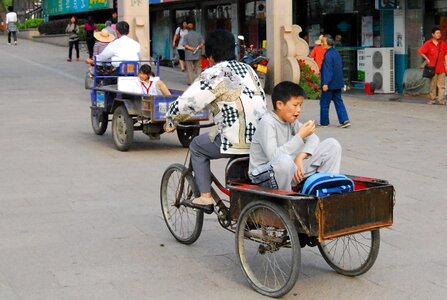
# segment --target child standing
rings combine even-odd
[[[166,86],[160,79],[159,77],[155,77],[152,71],[150,65],[145,64],[140,67],[138,75],[140,82],[143,94],[150,95],[166,95],[164,96],[171,95],[169,90]]]
[[[253,183],[272,189],[292,190],[292,186],[297,184],[307,177],[317,172],[339,173],[341,157],[341,147],[337,140],[329,138],[320,142],[319,138],[315,134],[315,121],[309,121],[303,124],[298,121],[304,99],[304,90],[297,84],[286,81],[276,85],[272,93],[273,111],[264,115],[258,125],[251,144],[250,157],[249,176]]]

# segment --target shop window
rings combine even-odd
[[[265,48],[266,32],[266,1],[249,1],[245,3],[244,11],[245,12],[243,24],[243,33],[246,42],[246,46],[252,45],[256,48]]]
[[[218,29],[223,30],[232,31],[232,22],[231,18],[232,14],[231,9],[232,11],[231,4],[223,5],[206,6],[206,31],[211,32]]]

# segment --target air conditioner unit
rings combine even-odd
[[[395,76],[394,49],[392,48],[365,48],[365,82],[373,83],[375,93],[395,93]]]

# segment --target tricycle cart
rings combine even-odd
[[[157,66],[157,75],[159,72],[159,60],[141,61],[129,61],[121,62],[117,75],[101,75],[97,73],[96,60],[94,65],[93,82],[91,89],[91,120],[93,131],[98,135],[103,135],[107,130],[109,119],[109,115],[112,115],[112,135],[116,148],[121,151],[128,151],[133,141],[134,131],[141,131],[151,139],[156,140],[160,139],[160,135],[164,133],[163,126],[165,122],[165,117],[169,104],[182,94],[182,91],[170,90],[172,96],[148,95],[138,92],[122,91],[118,89],[117,81],[122,77],[134,77],[138,75],[138,68],[140,63],[155,63]],[[192,139],[199,134],[200,127],[192,127],[183,129],[177,130],[179,140],[183,147],[188,147]],[[208,120],[207,112],[201,112],[194,115],[186,124],[197,124],[201,120]]]
[[[393,225],[394,187],[386,181],[372,178],[349,176],[355,182],[355,190],[347,193],[335,194],[321,198],[288,191],[267,189],[251,184],[248,178],[248,156],[229,160],[225,172],[226,188],[212,175],[213,186],[212,192],[215,203],[214,210],[222,227],[235,233],[236,250],[244,275],[252,287],[260,293],[272,297],[281,297],[292,289],[298,277],[300,266],[301,248],[307,246],[317,246],[324,259],[336,272],[348,276],[356,276],[367,272],[373,265],[378,255],[380,243],[379,229]],[[181,243],[190,244],[196,241],[200,235],[203,223],[203,211],[189,207],[182,204],[185,199],[199,196],[190,163],[185,162],[186,165],[174,164],[167,168],[162,178],[160,194],[162,212],[168,228],[174,237]],[[220,198],[217,189],[229,196],[228,200]]]

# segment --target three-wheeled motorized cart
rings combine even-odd
[[[119,80],[129,79],[133,79],[137,80],[139,65],[143,63],[150,63],[156,65],[157,74],[159,74],[159,61],[155,60],[140,61],[125,61],[121,62],[116,75],[105,75],[98,72],[97,63],[95,60],[91,86],[89,87],[91,91],[91,122],[93,130],[97,135],[102,135],[106,132],[109,121],[109,115],[111,115],[113,141],[117,149],[121,151],[128,151],[133,141],[134,131],[141,131],[151,139],[156,140],[160,139],[160,135],[164,133],[163,126],[165,122],[165,115],[170,103],[177,99],[183,92],[175,90],[170,90],[172,96],[150,95],[146,95],[139,91],[119,90]],[[191,127],[177,130],[179,140],[183,147],[188,147],[192,139],[199,134],[199,127]],[[194,116],[184,124],[196,124],[201,120],[208,120],[207,112],[198,112]]]

